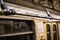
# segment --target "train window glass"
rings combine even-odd
[[[5,20],[0,20],[0,34],[7,33],[8,33],[12,32],[11,27],[11,21]]]
[[[51,40],[51,36],[50,25],[48,24],[46,25],[47,29],[47,40]]]
[[[34,24],[33,21],[30,21],[26,20],[28,21],[24,20],[0,20],[1,21],[0,24],[0,40],[34,40],[35,36],[34,37],[35,34],[33,32],[34,28]],[[5,33],[6,33],[6,34],[5,35]],[[2,35],[1,36],[1,34],[2,34]]]
[[[53,27],[53,31],[56,31],[56,25],[54,23]]]
[[[13,27],[13,32],[19,32],[19,22],[15,21],[13,22],[13,26],[12,29]]]
[[[2,24],[0,24],[0,34],[4,33],[4,28]]]
[[[57,29],[55,23],[53,26],[53,36],[54,40],[57,40]]]
[[[32,24],[33,21],[20,20],[0,20],[0,34],[11,33],[20,32],[24,32],[33,31]]]
[[[19,29],[22,31],[28,31],[29,29],[28,23],[24,22],[20,22],[19,25]]]
[[[13,24],[14,24],[13,29],[15,32],[22,32],[31,31],[32,30],[31,26],[32,28],[31,23],[32,22],[26,21],[14,21]]]
[[[47,24],[47,29],[48,33],[50,30],[50,26],[51,25]]]

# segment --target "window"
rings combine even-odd
[[[32,21],[19,20],[0,20],[0,34],[11,33],[20,32],[24,32],[33,31],[32,26]]]
[[[31,25],[32,24],[28,21],[14,21],[13,24],[13,30],[18,32],[22,32],[31,31],[32,30]]]
[[[12,32],[11,25],[11,21],[5,20],[0,20],[0,34],[7,33],[11,33]]]
[[[34,37],[35,34],[33,33],[34,31],[34,22],[30,20],[31,21],[25,20],[0,20],[0,40],[34,40],[35,35]]]
[[[57,27],[55,23],[53,26],[53,34],[54,40],[57,40]]]
[[[51,36],[50,25],[48,24],[46,25],[47,29],[47,40],[51,40]]]

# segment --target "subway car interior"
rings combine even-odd
[[[22,9],[20,10],[20,13],[18,12],[19,10],[18,10],[19,8],[18,9],[16,7],[17,11],[15,10],[15,8],[14,9],[9,9],[15,7],[15,6],[12,5],[13,7],[11,7],[9,8],[9,6],[7,6],[8,3],[5,3],[4,0],[0,0],[0,4],[1,6],[0,6],[1,8],[0,9],[2,10],[0,11],[0,40],[60,40],[60,19],[59,18],[53,17],[53,15],[50,14],[50,12],[44,6],[40,5],[44,9],[44,11],[40,11],[38,12],[38,11],[36,13],[39,13],[40,12],[40,13],[43,13],[43,14],[33,14],[33,13],[32,14],[27,13],[25,15],[24,10],[26,11],[26,10],[29,9],[30,10],[30,8],[28,8],[25,10],[24,7],[21,7]],[[35,9],[32,10],[34,12],[33,10],[37,11]],[[26,0],[26,1],[28,1]],[[28,11],[28,12],[30,12]],[[7,0],[6,0],[7,1]],[[31,0],[32,1],[32,0]],[[10,4],[11,5],[11,4]],[[23,9],[23,10],[22,10]],[[45,13],[45,14],[44,14]],[[44,14],[44,15],[43,14]],[[42,16],[41,16],[42,15]],[[47,16],[46,16],[47,15]]]

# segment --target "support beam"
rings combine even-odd
[[[47,0],[52,6],[53,11],[54,9],[54,7],[53,0]]]

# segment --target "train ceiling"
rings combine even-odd
[[[34,7],[33,8],[36,6],[32,5],[35,4],[36,5],[37,3],[37,8],[35,9],[39,9],[38,5],[39,6],[42,5],[47,8],[50,9],[51,9],[60,13],[60,0],[3,0],[10,3],[19,4],[17,5],[22,5],[30,7]],[[30,4],[31,2],[32,4]]]

